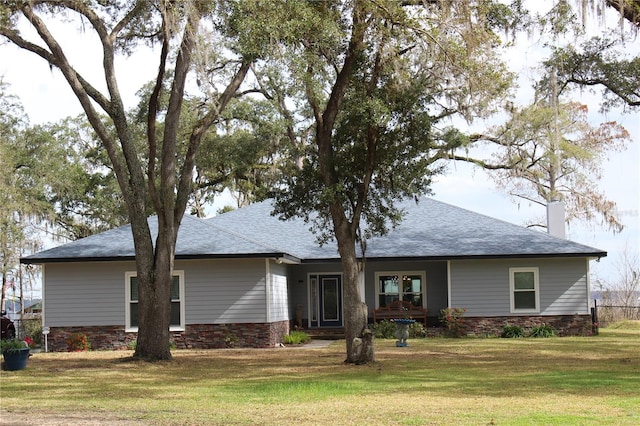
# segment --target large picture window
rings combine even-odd
[[[401,300],[410,302],[415,306],[424,307],[425,276],[424,272],[413,272],[399,271],[397,272],[382,272],[376,273],[378,307],[384,307],[396,300]]]
[[[184,331],[184,275],[183,271],[174,271],[171,287],[171,298],[170,331]],[[127,272],[126,274],[126,331],[137,331],[139,323],[138,320],[138,312],[139,298],[138,291],[139,285],[136,272]]]
[[[538,268],[510,268],[510,282],[511,304],[511,313],[526,312],[539,312],[539,277]]]

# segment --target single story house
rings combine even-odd
[[[583,334],[591,330],[589,262],[607,255],[604,251],[482,215],[427,198],[403,202],[406,216],[388,235],[368,240],[361,276],[362,293],[372,318],[374,309],[387,306],[394,300],[408,301],[428,311],[427,325],[437,325],[439,312],[446,307],[464,307],[470,333],[499,333],[505,323],[527,326],[543,323],[553,325],[562,335]],[[267,200],[207,220],[184,216],[177,243],[172,300],[172,337],[176,347],[197,348],[225,347],[230,344],[249,347],[273,347],[295,324],[307,329],[343,326],[342,279],[340,261],[335,242],[320,246],[304,220],[282,221],[271,215],[272,204]],[[64,340],[72,333],[86,333],[94,349],[123,348],[136,338],[137,286],[133,244],[130,226],[118,228],[22,258],[23,263],[43,265],[43,325],[50,328],[49,345],[54,350],[66,350]]]

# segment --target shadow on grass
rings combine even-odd
[[[397,348],[392,340],[376,340],[376,363],[364,366],[344,365],[344,342],[338,342],[327,348],[301,351],[296,349],[175,351],[173,361],[148,363],[130,358],[131,353],[91,352],[75,354],[37,354],[30,360],[27,370],[3,375],[2,404],[28,406],[57,405],[70,408],[86,405],[144,405],[144,400],[153,407],[157,400],[202,401],[212,400],[242,406],[248,402],[301,403],[308,401],[336,400],[376,395],[381,396],[403,394],[423,395],[430,397],[471,397],[508,398],[512,396],[566,395],[589,396],[611,394],[635,396],[640,378],[640,333],[609,333],[591,338],[519,339],[432,339],[410,341],[409,348]]]

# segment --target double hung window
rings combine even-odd
[[[170,330],[175,331],[184,331],[184,275],[183,271],[174,271],[171,286],[171,297]],[[126,331],[137,331],[139,324],[138,316],[139,308],[139,282],[135,272],[127,272],[126,274]]]
[[[511,313],[527,312],[539,312],[539,273],[538,268],[510,268],[509,272],[510,274]]]

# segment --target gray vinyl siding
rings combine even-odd
[[[266,266],[264,258],[252,260],[218,260],[176,261],[175,270],[184,270],[185,292],[185,324],[236,323],[266,323],[266,308],[267,304],[265,282]],[[80,326],[125,325],[125,273],[135,271],[135,262],[81,262],[79,263],[58,263],[45,265],[44,299],[45,303],[45,325],[50,326]]]
[[[553,268],[540,268],[540,285],[542,290],[540,295],[541,313],[546,315],[577,314],[590,314],[588,295],[589,295],[588,282],[588,261],[585,259],[573,259],[562,262],[556,260],[553,265]]]
[[[44,322],[46,326],[54,327],[118,325],[124,325],[125,319],[125,272],[135,270],[135,264],[131,262],[93,262],[89,263],[59,263],[46,265],[44,269]]]
[[[185,320],[186,324],[257,323],[266,323],[266,308],[267,304],[265,283],[266,267],[264,259],[235,260],[223,260],[177,261],[174,267],[185,271]]]
[[[268,322],[284,321],[289,320],[288,305],[288,289],[286,271],[286,266],[282,264],[278,264],[269,260],[269,281],[270,285],[268,293]]]
[[[520,267],[537,267],[539,271],[539,295],[541,315],[559,315],[588,314],[587,260],[583,258],[567,258],[563,259],[540,259],[474,260],[451,261],[451,307],[467,308],[466,316],[495,316],[518,315],[510,312],[509,268]]]

